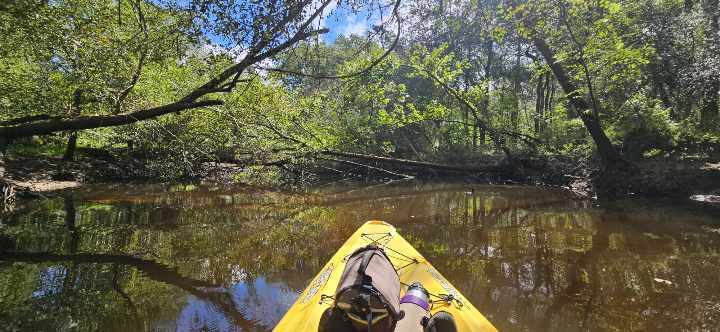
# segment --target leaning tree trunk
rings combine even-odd
[[[600,120],[594,113],[588,102],[585,99],[579,89],[571,79],[566,69],[557,60],[554,53],[543,39],[538,37],[533,37],[533,42],[543,56],[568,98],[573,107],[576,109],[582,121],[596,145],[598,150],[599,155],[604,164],[612,164],[622,159],[619,152],[613,147],[609,139],[602,128]]]
[[[533,43],[543,56],[566,95],[570,103],[574,107],[595,144],[601,161],[601,172],[595,179],[595,185],[598,196],[601,200],[611,200],[626,197],[630,189],[632,177],[637,171],[636,166],[625,160],[618,151],[611,143],[603,129],[600,120],[597,116],[599,112],[595,112],[568,74],[568,70],[557,60],[554,53],[543,39],[537,36],[532,36]]]

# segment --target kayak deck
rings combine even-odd
[[[333,296],[343,270],[345,259],[357,249],[373,243],[383,248],[398,272],[402,284],[401,295],[405,292],[408,284],[418,281],[432,294],[431,298],[433,302],[431,312],[434,314],[440,311],[445,311],[453,315],[459,332],[478,331],[496,331],[495,327],[461,294],[418,252],[403,238],[399,235],[393,226],[382,221],[368,221],[352,235],[318,273],[274,329],[275,332],[292,331],[317,331],[320,319],[324,311],[333,305],[333,300],[326,296]],[[443,295],[447,299],[447,295],[451,295],[454,300],[448,301],[442,300]]]

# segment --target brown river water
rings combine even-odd
[[[61,198],[45,200],[26,205],[13,214],[0,217],[0,330],[41,331],[270,331],[316,273],[351,234],[369,218],[389,221],[501,331],[717,331],[720,324],[720,216],[698,206],[631,201],[601,208],[553,190],[516,186],[473,186],[461,184],[407,183],[368,187],[338,185],[294,194],[249,188],[181,185],[108,185],[85,188]]]

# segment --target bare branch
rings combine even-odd
[[[588,88],[588,92],[592,106],[592,110],[596,118],[599,117],[599,108],[594,91],[594,88],[592,82],[592,78],[590,70],[588,66],[584,51],[584,47],[580,43],[576,37],[567,19],[567,9],[565,4],[561,4],[561,20],[577,49],[578,57],[579,55],[578,61],[582,66],[585,78],[585,82]]]
[[[398,173],[382,168],[356,162],[340,159],[328,157],[320,157],[319,159],[349,164],[350,165],[362,167],[386,173],[395,176],[406,179],[414,179],[414,176]]]
[[[401,28],[401,21],[397,11],[400,4],[400,0],[397,0],[393,9],[393,14],[397,22],[397,29],[395,39],[391,45],[381,56],[374,60],[366,67],[359,71],[353,73],[341,75],[324,75],[310,74],[283,68],[272,68],[260,66],[255,66],[256,68],[269,71],[318,79],[344,79],[359,76],[367,73],[383,61],[388,56],[392,53],[399,43]]]
[[[149,38],[147,24],[141,7],[141,3],[138,1],[133,3],[133,8],[137,11],[138,19],[138,24],[144,36],[138,61],[138,63],[132,76],[129,85],[119,93],[116,101],[115,110],[116,113],[120,113],[122,108],[122,104],[139,80],[148,52],[148,40]]]
[[[302,11],[293,11],[268,32],[268,38],[263,38],[250,48],[247,55],[238,63],[229,67],[217,76],[191,92],[181,99],[180,102],[192,102],[209,93],[217,92],[217,87],[234,75],[241,73],[250,66],[275,55],[288,48],[298,42],[312,36],[329,31],[325,29],[310,31],[306,29],[332,0],[325,0],[321,6],[299,27],[297,33],[292,37],[283,43],[263,53],[259,53],[268,46],[276,32],[302,13]],[[302,3],[307,5],[307,2]]]

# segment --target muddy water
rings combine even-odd
[[[594,208],[591,202],[573,200],[559,192],[523,187],[407,183],[367,188],[340,186],[293,194],[242,188],[202,186],[106,186],[84,189],[62,198],[31,204],[0,221],[0,330],[185,331],[266,331],[273,327],[319,269],[352,232],[368,218],[389,221],[502,331],[672,330],[717,330],[720,323],[720,217],[694,207],[628,202],[604,209]]]

